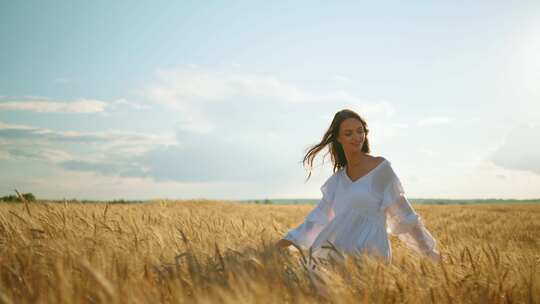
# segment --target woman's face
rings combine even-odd
[[[361,121],[355,118],[348,118],[343,120],[340,126],[339,130],[339,134],[337,140],[342,146],[345,151],[355,152],[356,151],[360,151],[364,143],[366,134],[364,133],[364,129]]]

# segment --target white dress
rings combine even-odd
[[[321,187],[322,198],[316,207],[309,213],[304,222],[294,229],[289,231],[284,238],[305,249],[311,247],[313,256],[326,259],[329,255],[336,257],[330,249],[326,248],[329,240],[339,251],[349,254],[366,252],[370,256],[382,258],[386,263],[391,263],[392,253],[388,234],[394,234],[410,248],[434,260],[440,260],[440,255],[436,248],[436,241],[425,227],[421,216],[416,213],[405,196],[403,188],[389,161],[385,159],[377,167],[355,181],[351,180],[346,173],[346,168],[342,168],[329,177]]]

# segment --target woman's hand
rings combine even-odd
[[[431,251],[428,253],[428,257],[432,259],[433,261],[438,262],[442,260],[442,256],[441,255],[438,251],[434,250],[435,251]]]
[[[288,247],[293,244],[292,242],[286,239],[280,239],[275,245],[276,248],[281,249]]]

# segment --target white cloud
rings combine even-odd
[[[31,126],[25,125],[11,124],[7,124],[0,121],[0,130],[20,129],[23,130],[33,130],[38,128],[36,128]]]
[[[297,88],[282,82],[275,78],[270,76],[251,74],[236,72],[235,73],[205,70],[200,68],[181,68],[172,70],[161,70],[157,72],[157,82],[147,86],[144,90],[144,94],[152,101],[165,104],[174,107],[181,107],[187,103],[199,100],[210,101],[218,101],[233,97],[267,97],[290,101],[304,101],[316,96],[310,96]]]
[[[114,153],[110,150],[97,160],[74,159],[63,163],[62,168],[70,170],[88,172],[95,172],[109,176],[143,177],[159,181],[174,181],[195,183],[204,182],[248,182],[256,180],[260,182],[268,182],[283,181],[291,177],[293,167],[298,167],[295,159],[295,154],[289,147],[282,147],[279,151],[274,148],[284,140],[275,134],[265,134],[263,141],[255,143],[252,138],[243,134],[232,134],[228,137],[179,131],[177,135],[179,144],[164,146],[156,146],[137,156]]]
[[[490,154],[489,159],[496,165],[506,169],[532,172],[540,175],[540,140],[538,140],[540,132],[540,124],[522,124],[511,129],[505,137],[505,142],[496,150]]]
[[[152,107],[147,104],[145,104],[136,102],[129,100],[123,99],[119,99],[114,101],[107,106],[107,109],[116,110],[122,107],[130,107],[136,110],[147,110],[151,108]]]
[[[79,100],[67,102],[51,101],[4,101],[0,102],[0,110],[17,110],[22,111],[45,112],[52,113],[50,112],[69,113],[90,113],[103,112],[108,104],[103,101],[87,99],[79,99]]]
[[[63,131],[56,131],[44,128],[39,128],[26,125],[8,124],[0,122],[0,139],[7,143],[15,144],[20,143],[43,144],[72,143],[78,143],[91,144],[96,143],[102,145],[163,145],[177,143],[173,134],[158,134],[116,131],[102,132],[85,132]]]
[[[330,103],[334,102],[357,103],[362,103],[362,100],[344,91],[318,92],[312,92],[304,90],[292,84],[287,83],[269,75],[249,73],[216,71],[195,67],[182,67],[175,69],[164,69],[156,72],[156,81],[144,87],[139,93],[146,97],[152,102],[163,104],[175,108],[183,109],[186,105],[200,101],[220,102],[229,98],[242,97],[260,98],[262,100],[254,99],[253,102],[263,102],[264,97],[274,102],[305,103]]]
[[[73,156],[67,152],[62,150],[45,148],[35,147],[9,147],[4,151],[0,151],[0,159],[11,160],[17,159],[28,160],[40,160],[55,163],[63,162],[68,161],[73,159]]]
[[[427,157],[432,157],[436,155],[436,153],[433,149],[425,148],[418,148],[418,152]]]
[[[226,124],[236,124],[240,122],[258,120],[255,124],[259,124],[263,120],[274,123],[286,116],[299,115],[321,117],[330,123],[335,112],[344,108],[350,108],[359,112],[364,117],[369,120],[390,117],[395,114],[395,109],[391,103],[384,100],[378,101],[372,101],[364,100],[343,90],[315,92],[303,89],[296,85],[285,82],[270,75],[240,72],[228,72],[204,69],[200,67],[192,66],[157,71],[155,80],[136,92],[150,103],[157,104],[178,112],[180,117],[177,125],[180,129],[200,133],[209,133]]]
[[[352,81],[349,77],[341,75],[335,75],[331,78],[334,80],[345,83],[350,83]]]
[[[405,129],[409,128],[409,125],[405,123],[394,123],[393,126],[399,129]]]
[[[452,120],[451,118],[447,117],[430,117],[428,118],[423,119],[419,121],[418,120],[417,126],[422,127],[426,127],[438,125],[442,125],[450,123]]]
[[[82,164],[82,171],[86,171],[94,164],[97,171],[102,171],[129,174],[133,171],[140,171],[136,164],[132,164],[133,160],[151,150],[164,146],[175,145],[176,141],[174,134],[154,134],[130,132],[88,132],[56,131],[24,125],[13,125],[0,122],[0,159],[7,160],[15,160],[19,159],[43,161],[63,166],[67,163],[76,164]]]

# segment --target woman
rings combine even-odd
[[[323,196],[316,208],[311,211],[303,223],[291,231],[275,245],[281,249],[293,244],[306,248],[310,247],[314,257],[326,258],[330,255],[334,256],[335,249],[350,254],[365,252],[371,256],[382,258],[387,263],[391,263],[392,255],[388,233],[396,235],[412,249],[437,261],[441,259],[436,247],[436,241],[425,227],[421,216],[416,213],[405,196],[401,182],[387,159],[369,155],[370,149],[367,135],[369,130],[364,119],[353,111],[346,109],[336,113],[332,122],[320,143],[312,147],[304,157],[304,164],[309,162],[310,168],[309,179],[315,156],[328,144],[334,166],[334,172],[320,188]]]

